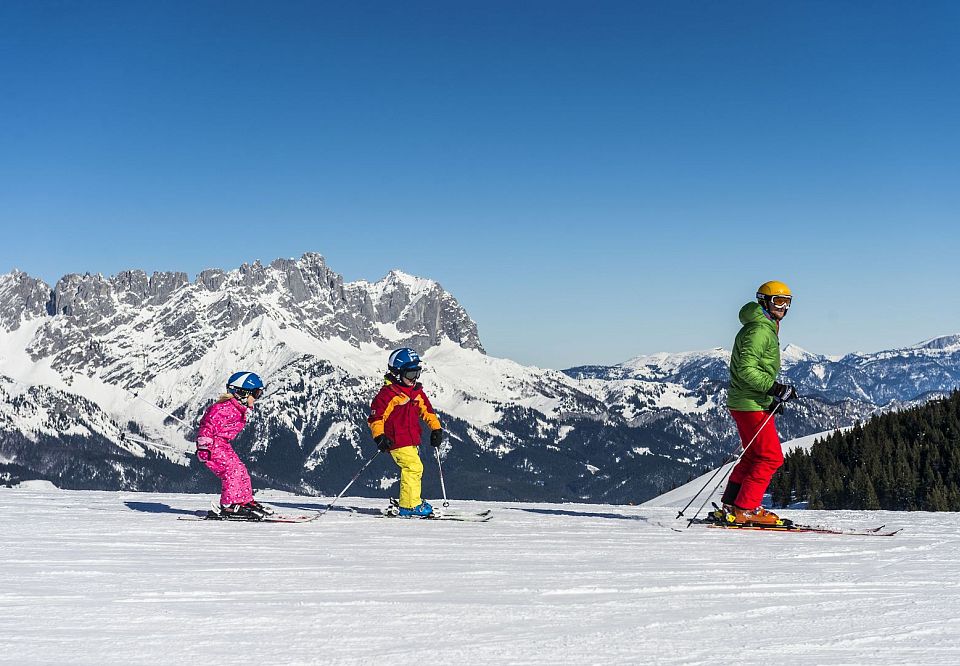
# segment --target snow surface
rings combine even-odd
[[[874,526],[882,523],[906,529],[890,538],[719,531],[698,527],[673,532],[675,509],[589,505],[494,503],[495,519],[484,524],[383,519],[335,509],[311,524],[277,525],[177,521],[177,517],[207,504],[211,496],[65,491],[34,486],[0,490],[0,563],[0,661],[7,663],[160,664],[209,663],[254,664],[813,664],[948,664],[960,661],[960,522],[956,513],[802,512],[805,521],[842,526]],[[286,511],[325,506],[326,500],[267,493],[260,497]],[[373,508],[378,502],[346,497],[342,505]],[[455,508],[477,508],[477,502],[453,501]]]

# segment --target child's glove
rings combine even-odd
[[[442,429],[436,429],[431,431],[430,438],[430,443],[432,447],[437,448],[441,445],[443,438],[443,433]]]
[[[393,445],[393,443],[384,433],[374,438],[375,443],[380,451],[387,451],[391,449]]]
[[[210,448],[214,444],[214,440],[209,437],[204,437],[202,436],[197,438],[197,449],[196,454],[199,460],[206,462],[212,458]]]

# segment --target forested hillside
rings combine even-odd
[[[960,511],[960,390],[947,397],[908,410],[880,415],[845,432],[837,432],[816,444],[808,451],[797,450],[787,455],[785,463],[770,485],[774,503],[780,506],[806,500],[810,509],[863,509]]]

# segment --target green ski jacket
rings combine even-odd
[[[772,386],[780,370],[780,354],[777,322],[767,317],[762,308],[757,302],[749,302],[740,309],[739,318],[743,326],[736,337],[731,355],[730,368],[730,381],[727,402],[728,409],[740,411],[762,411],[769,407],[774,399],[766,394]]]

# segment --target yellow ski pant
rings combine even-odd
[[[408,446],[390,450],[390,454],[400,469],[400,486],[399,505],[404,508],[415,508],[421,504],[421,481],[423,470],[423,465],[418,453],[418,446]]]

